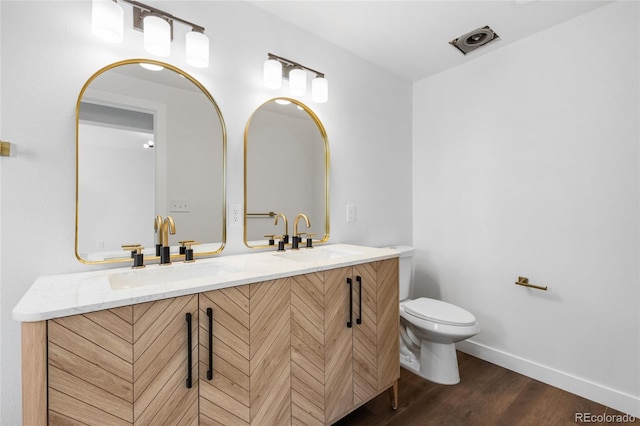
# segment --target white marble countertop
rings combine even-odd
[[[142,269],[135,270],[129,267],[77,273],[43,276],[37,279],[13,310],[13,319],[23,322],[32,322],[174,297],[290,276],[398,257],[399,252],[391,248],[375,248],[344,244],[318,246],[311,249],[302,248],[298,251],[277,252],[273,251],[199,259],[194,263],[175,262],[170,265],[151,264]]]

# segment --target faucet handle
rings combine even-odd
[[[313,248],[313,236],[318,235],[315,233],[307,233],[306,246],[308,248]]]
[[[263,236],[266,238],[269,238],[268,243],[270,245],[274,245],[275,243],[274,239],[275,235],[273,234],[268,234]]]
[[[144,255],[141,251],[145,248],[139,244],[132,244],[130,245],[123,245],[122,247],[124,250],[131,251],[131,256],[133,259],[133,264],[132,268],[137,269],[145,267],[144,262]]]
[[[190,241],[185,241],[185,258],[184,262],[186,263],[190,263],[195,262],[194,256],[194,252],[192,246],[195,245],[201,244],[202,243],[198,242],[192,240]]]
[[[123,250],[132,252],[131,253],[131,258],[133,258],[137,251],[137,247],[138,248],[142,246],[139,244],[125,244],[121,246]]]
[[[186,244],[196,242],[193,240],[182,240],[184,241],[179,241],[180,246],[179,249],[179,254],[185,254],[186,250]]]
[[[284,235],[274,235],[273,237],[280,240],[278,243],[278,250],[276,251],[285,251],[285,237],[288,237]]]

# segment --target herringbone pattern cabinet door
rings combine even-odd
[[[200,294],[200,336],[199,340],[200,348],[199,379],[200,383],[200,425],[248,425],[250,421],[250,387],[249,314],[249,285],[245,285],[207,292]],[[212,337],[212,361],[213,375],[209,381],[207,373],[211,367],[209,363],[209,342],[210,332]],[[213,320],[211,331],[206,309],[212,309]]]
[[[101,425],[131,425],[133,421],[133,411],[132,306],[66,317],[48,321],[48,352],[49,356],[48,369],[49,423],[53,425],[76,424]]]
[[[399,282],[399,262],[398,258],[376,262],[377,276],[377,314],[378,318],[377,337],[377,343],[378,353],[377,357],[378,371],[378,390],[382,390],[400,377],[399,352]]]
[[[292,425],[325,425],[324,385],[325,375],[324,359],[325,355],[324,350],[325,339],[324,330],[325,315],[324,310],[324,272],[292,277],[291,294],[291,373]]]
[[[325,355],[325,405],[326,420],[330,423],[349,410],[353,405],[352,328],[347,328],[347,323],[350,319],[350,311],[349,296],[351,291],[346,279],[351,277],[352,267],[348,267],[325,271]]]
[[[377,333],[377,295],[375,262],[354,266],[354,291],[353,316],[356,320],[353,327],[353,358],[354,380],[354,404],[358,404],[378,394]]]
[[[291,421],[290,336],[290,278],[284,278],[250,285],[250,390],[251,424],[256,426],[269,425],[289,425]]]
[[[134,409],[134,423],[142,425],[188,425],[198,418],[198,386],[197,367],[198,295],[192,295],[133,305]],[[192,357],[191,371],[192,387],[188,389],[186,381],[189,373],[188,362],[189,351]],[[189,329],[186,317],[187,312],[191,314],[191,329]],[[188,347],[189,334],[193,343]]]
[[[198,400],[198,383],[196,375],[191,388],[186,387],[188,351],[197,359],[197,294],[67,317],[49,321],[49,420],[51,424],[140,425],[156,424],[189,425],[197,420]],[[189,331],[186,319],[186,313],[192,313],[192,327]],[[189,333],[193,339],[191,349],[187,345]],[[192,375],[197,371],[193,364]]]

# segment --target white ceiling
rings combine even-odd
[[[409,81],[416,81],[475,58],[611,2],[590,0],[511,0],[491,1],[479,0],[463,1],[453,0],[329,1],[250,1],[256,6],[280,18],[344,48],[365,59],[380,66]],[[500,37],[496,40],[465,55],[448,43],[455,38],[488,24]]]

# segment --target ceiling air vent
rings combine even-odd
[[[488,26],[479,28],[463,35],[449,42],[451,44],[461,51],[465,55],[471,51],[492,41],[500,37]]]

